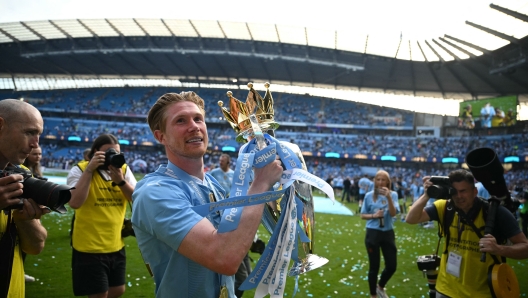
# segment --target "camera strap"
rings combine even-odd
[[[9,290],[13,264],[15,248],[16,244],[17,230],[16,225],[12,221],[11,215],[12,211],[9,211],[6,229],[0,241],[0,292],[1,297],[7,297]]]
[[[480,198],[476,198],[475,206],[468,212],[473,216],[469,216],[461,210],[457,209],[452,201],[448,200],[445,207],[444,216],[444,221],[442,225],[443,230],[446,237],[446,245],[445,249],[444,254],[448,251],[450,236],[450,231],[449,229],[451,224],[454,219],[455,211],[459,217],[459,222],[461,218],[464,223],[470,226],[479,238],[483,238],[483,235],[480,230],[476,227],[474,223],[474,219],[478,216],[480,210],[482,209],[484,218],[487,218],[488,211],[487,213],[488,206],[484,206],[488,203],[487,202],[483,202]],[[496,264],[500,264],[501,263],[495,255],[491,255]],[[439,242],[440,244],[441,234],[439,230]],[[440,224],[439,227],[440,230]]]
[[[464,212],[457,210],[452,200],[448,200],[445,205],[443,220],[441,225],[439,225],[439,229],[438,234],[441,239],[442,235],[440,228],[442,229],[446,237],[446,245],[444,253],[445,255],[449,246],[450,236],[450,227],[454,219],[455,213],[462,214]],[[473,215],[470,221],[466,219],[466,221],[474,222],[473,221],[482,207],[484,218],[487,218],[487,207],[484,203],[479,197],[478,202],[476,202],[475,208],[474,206],[475,211],[469,211]]]
[[[469,225],[472,228],[479,238],[483,238],[484,237],[482,233],[480,231],[475,225],[472,219],[467,216],[468,215],[461,211],[459,211],[458,214],[464,219],[465,223]],[[495,255],[491,254],[490,254],[496,264],[498,264],[502,263]]]

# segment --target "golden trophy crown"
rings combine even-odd
[[[230,108],[229,111],[222,105],[224,105],[223,101],[217,101],[226,119],[237,134],[238,134],[236,140],[241,143],[247,142],[247,138],[252,135],[253,131],[250,119],[249,120],[250,115],[255,114],[260,127],[263,131],[274,130],[280,125],[274,121],[274,117],[273,98],[269,89],[270,84],[267,81],[264,85],[266,88],[266,92],[263,98],[255,89],[254,91],[252,83],[248,83],[249,92],[245,103],[242,102],[234,97],[232,92],[228,90],[229,104]]]

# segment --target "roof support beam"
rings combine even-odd
[[[470,67],[468,63],[461,63],[465,68],[476,76],[480,79],[485,82],[491,87],[498,93],[502,93],[504,92],[498,90],[497,86],[494,84],[487,78],[481,75]],[[458,61],[463,61],[456,54],[451,51],[446,47],[437,41],[433,39],[433,42],[447,52],[452,56]],[[477,94],[472,90],[464,85],[464,87],[469,91],[473,98],[477,98]],[[453,74],[454,75],[460,80],[457,75]]]
[[[492,29],[476,24],[469,21],[465,21],[465,23],[471,26],[498,37],[509,41],[512,43],[519,45],[520,45],[520,43],[519,39],[516,38]]]
[[[365,40],[365,44],[363,56],[363,67],[367,67],[368,58],[367,51],[369,35],[367,35]],[[358,91],[361,91],[362,86],[363,87],[364,73],[360,74],[358,86]]]
[[[452,70],[449,64],[445,63],[445,61],[441,55],[434,49],[430,43],[426,40],[425,42],[427,45],[439,59],[447,69],[459,82],[472,96],[472,97],[475,96],[475,93],[467,84],[456,72]],[[450,55],[451,55],[451,51],[447,51]],[[437,41],[432,40],[437,44],[438,45]],[[454,58],[458,58],[456,56],[452,55]]]
[[[12,40],[18,44],[20,44],[20,40],[19,40],[12,35],[10,34],[6,31],[1,28],[0,27],[0,32],[11,39]]]
[[[397,62],[397,56],[401,45],[402,39],[400,35],[400,40],[396,50],[396,52],[394,56],[395,57],[390,60],[389,70],[387,74],[387,76],[385,80],[385,84],[384,93],[387,90],[394,71],[395,65]]]
[[[35,30],[28,25],[24,22],[20,22],[20,24],[21,24],[27,29],[37,36],[42,40],[45,41],[46,39],[45,37]]]
[[[82,26],[94,36],[97,42],[99,48],[102,49],[104,45],[103,44],[100,38],[90,27],[85,24],[79,19],[77,19],[77,20],[81,26]]]
[[[305,55],[308,60],[310,57],[310,50],[308,36],[307,28],[306,27],[304,28],[305,34]],[[311,80],[312,87],[316,85],[315,84],[314,76],[312,68],[309,68],[310,76],[310,82]]]
[[[445,92],[443,86],[441,85],[439,80],[436,74],[433,70],[430,63],[429,62],[419,42],[417,40],[417,44],[426,62],[426,64],[429,70],[441,92],[443,98],[445,98]]]
[[[440,40],[441,40],[453,47],[461,51],[470,56],[470,58],[489,69],[490,65],[484,65],[483,60],[481,59],[477,59],[478,57],[470,52],[447,40],[441,37],[440,36]],[[481,75],[478,75],[479,72],[476,71],[469,67],[469,64],[465,63],[466,68],[468,69],[484,81],[486,82],[496,90],[497,90],[497,87],[491,83],[490,84],[490,80],[486,79]],[[528,91],[528,87],[524,84],[513,78],[509,75],[505,74],[503,74],[503,76],[509,79],[521,87],[522,87]]]
[[[451,46],[462,52],[466,54],[472,58],[476,58],[477,56],[463,48],[442,37],[439,37],[439,39]],[[452,54],[452,56],[457,57],[456,55]]]
[[[274,25],[278,40],[278,43],[279,57],[283,58],[283,44],[282,44],[278,28],[277,24]],[[293,79],[289,68],[287,63],[285,61],[285,67],[287,75],[289,79],[289,82],[292,83],[293,81]]]
[[[448,38],[465,45],[469,47],[473,48],[487,55],[491,55],[491,51],[468,42],[451,36],[446,34],[444,37]]]
[[[172,59],[172,55],[171,54],[175,52],[177,50],[181,48],[179,44],[178,39],[174,32],[171,29],[166,23],[165,20],[161,19],[161,21],[164,26],[171,34],[172,41],[173,43],[173,49],[172,53],[169,53],[164,54],[164,55],[178,71],[186,77],[189,77],[189,74],[183,69]]]
[[[528,22],[528,15],[522,14],[500,6],[499,6],[492,3],[490,4],[490,8],[495,9],[497,10],[513,17],[521,20],[525,22]]]
[[[62,28],[55,23],[54,21],[50,20],[49,19],[49,23],[53,26],[63,34],[68,37],[68,41],[69,39],[72,45],[72,48],[76,48],[76,45],[75,38],[74,38],[67,32]]]
[[[67,32],[62,28],[55,23],[54,21],[50,20],[49,19],[50,24],[51,24],[58,30],[66,36],[67,36],[71,43],[71,48],[73,49],[77,48],[77,46],[76,39],[74,38]],[[90,73],[93,75],[96,75],[96,73],[90,69],[91,68],[87,66],[79,59],[77,59],[77,56],[73,55],[70,57],[77,63],[83,67]]]
[[[413,62],[409,63],[410,69],[412,86],[413,96],[416,96],[416,87],[415,74],[413,66]],[[409,49],[409,58],[411,62],[412,60],[412,53],[411,46],[411,42],[409,39],[408,43]]]

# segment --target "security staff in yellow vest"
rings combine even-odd
[[[0,290],[0,297],[25,297],[24,269],[21,256],[22,251],[28,254],[38,254],[43,250],[48,231],[41,225],[39,218],[44,214],[49,213],[49,209],[38,205],[30,198],[26,199],[19,198],[23,193],[22,175],[14,174],[6,176],[4,172],[0,180]],[[33,149],[38,147],[39,138],[43,130],[43,120],[38,110],[26,102],[13,99],[0,100],[0,170],[4,171],[9,166],[21,165]],[[23,205],[22,209],[9,209],[14,205]]]
[[[119,169],[111,165],[105,166],[105,153],[110,147],[120,153],[120,146],[116,137],[110,134],[102,134],[94,141],[89,154],[90,160],[80,162],[72,168],[67,178],[67,184],[75,187],[69,204],[75,211],[72,236],[72,265],[73,287],[75,296],[102,297],[119,297],[125,292],[125,279],[126,257],[121,231],[126,210],[127,202],[131,202],[132,193],[137,183],[129,167],[125,164]]]
[[[492,297],[491,290],[488,285],[488,268],[495,263],[491,257],[487,257],[485,262],[480,261],[482,252],[504,257],[516,259],[522,259],[528,257],[528,241],[521,231],[512,213],[503,206],[499,206],[496,215],[496,224],[493,232],[479,239],[475,231],[466,220],[473,220],[474,225],[483,231],[486,223],[481,201],[477,196],[478,191],[474,183],[474,178],[471,172],[462,169],[453,171],[448,175],[452,190],[451,200],[454,204],[453,208],[457,211],[449,228],[450,237],[446,248],[447,239],[444,243],[436,285],[436,298],[447,298]],[[432,186],[431,177],[427,176],[423,178],[424,193],[413,205],[406,218],[406,223],[413,224],[434,220],[439,221],[440,226],[444,218],[444,213],[446,209],[446,200],[436,200],[433,205],[426,207],[429,196],[426,190]],[[492,234],[503,238],[511,241],[512,245],[502,245]]]

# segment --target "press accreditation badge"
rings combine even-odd
[[[447,265],[446,272],[458,278],[460,277],[460,269],[462,258],[462,256],[456,253],[450,251],[449,256],[447,261]]]

